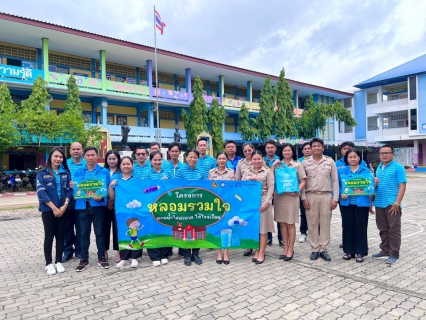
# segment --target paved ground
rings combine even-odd
[[[374,218],[370,219],[369,232],[370,255],[363,264],[341,260],[342,253],[338,246],[341,238],[340,217],[337,210],[333,211],[332,225],[331,262],[309,260],[309,243],[296,244],[294,260],[286,263],[278,259],[281,250],[275,239],[274,246],[267,248],[267,258],[264,264],[256,266],[238,250],[230,254],[231,264],[218,266],[215,262],[216,251],[204,249],[201,254],[204,262],[201,266],[185,267],[182,261],[174,255],[167,266],[153,268],[145,254],[137,270],[125,269],[102,270],[95,265],[95,246],[91,245],[91,266],[81,274],[73,271],[77,263],[75,259],[65,264],[66,273],[49,277],[44,274],[44,261],[42,252],[43,230],[40,216],[35,209],[0,210],[0,318],[15,319],[173,319],[426,319],[426,235],[424,229],[426,225],[425,175],[410,174],[407,194],[404,200],[401,259],[394,267],[372,259],[371,254],[378,251],[379,240]]]

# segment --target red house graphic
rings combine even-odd
[[[173,238],[178,239],[180,239],[186,241],[192,241],[200,239],[205,239],[206,237],[206,227],[204,226],[194,227],[190,224],[188,224],[184,229],[182,223],[179,222],[176,227],[175,225],[172,230],[172,234]]]

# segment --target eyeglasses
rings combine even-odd
[[[146,153],[136,153],[137,156],[145,156],[148,154]]]
[[[393,154],[393,152],[381,152],[378,154],[386,156],[389,155]]]

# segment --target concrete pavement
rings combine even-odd
[[[275,236],[273,246],[267,248],[267,256],[263,265],[256,265],[251,262],[251,257],[244,257],[241,251],[231,251],[229,265],[219,265],[215,262],[216,250],[201,250],[203,265],[186,267],[175,253],[168,265],[154,268],[144,252],[138,269],[125,268],[121,270],[114,269],[113,251],[109,251],[111,269],[102,271],[96,264],[95,242],[92,236],[90,267],[82,273],[75,272],[76,259],[64,263],[67,272],[48,277],[44,272],[43,243],[43,228],[40,216],[36,209],[0,210],[0,282],[0,318],[13,319],[352,319],[426,319],[426,313],[426,213],[424,196],[426,189],[424,175],[409,174],[406,197],[403,202],[403,216],[401,260],[393,266],[371,258],[371,254],[378,252],[379,238],[373,215],[369,220],[369,254],[364,263],[343,260],[339,245],[341,237],[341,222],[339,210],[333,212],[331,233],[332,239],[329,251],[332,258],[331,262],[309,260],[310,249],[308,243],[296,243],[294,259],[289,263],[278,259],[282,251]]]

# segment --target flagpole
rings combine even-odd
[[[159,120],[159,115],[158,96],[158,86],[159,88],[158,79],[158,74],[157,59],[157,55],[156,36],[156,23],[155,8],[155,4],[154,7],[154,32],[155,48],[155,52],[154,50],[155,56],[155,66],[156,96],[156,109],[155,107],[156,113],[156,117],[157,121],[156,130],[157,135],[156,138],[156,142],[158,142],[161,149],[161,135],[159,125],[160,125]]]

